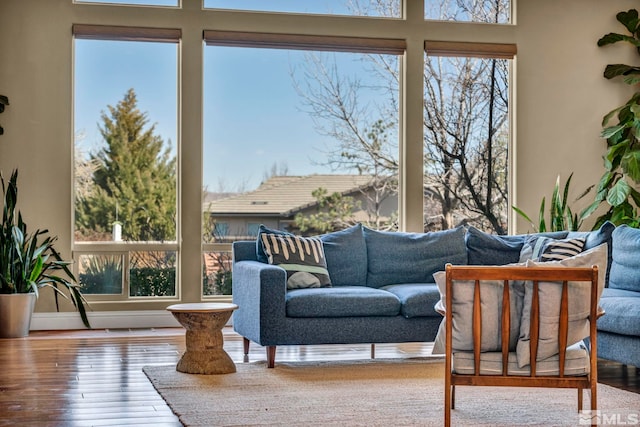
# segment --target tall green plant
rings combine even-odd
[[[15,169],[7,183],[1,173],[0,175],[3,193],[3,205],[2,222],[0,226],[0,294],[26,293],[33,292],[38,296],[40,288],[48,287],[53,289],[57,309],[59,296],[69,299],[78,310],[85,326],[90,327],[85,308],[85,301],[75,278],[68,267],[70,262],[64,261],[54,246],[57,237],[48,236],[48,230],[37,229],[30,234],[17,205],[18,192],[17,185],[18,173]],[[62,292],[66,289],[68,293]]]
[[[597,185],[595,200],[584,212],[585,217],[592,213],[604,202],[608,207],[607,212],[599,217],[595,222],[594,229],[608,220],[617,225],[626,224],[638,227],[640,220],[637,215],[640,204],[640,193],[636,188],[640,181],[640,92],[635,92],[627,102],[606,114],[603,119],[601,136],[607,140],[607,151],[604,157],[605,172]],[[616,18],[624,27],[628,34],[610,33],[603,36],[598,42],[599,47],[626,41],[640,54],[640,22],[637,9],[617,13]],[[610,64],[605,67],[604,77],[611,80],[620,76],[625,84],[635,86],[640,83],[640,67],[626,64]]]
[[[530,223],[535,232],[560,231],[575,231],[579,230],[585,217],[584,214],[579,215],[573,212],[568,203],[568,196],[573,172],[568,178],[564,185],[562,192],[560,190],[560,176],[557,177],[551,198],[551,203],[549,209],[549,222],[545,218],[546,200],[543,196],[540,207],[538,220],[536,224],[525,212],[514,206],[511,208]],[[590,187],[577,198],[577,200],[585,196],[590,191],[592,187]]]

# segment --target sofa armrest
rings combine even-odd
[[[233,301],[239,308],[233,312],[233,322],[234,330],[244,337],[262,345],[270,345],[275,337],[282,331],[286,312],[285,306],[286,290],[286,271],[279,267],[255,261],[238,261],[233,264]]]

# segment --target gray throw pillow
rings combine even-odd
[[[502,341],[501,332],[502,318],[503,280],[481,281],[480,285],[481,317],[482,324],[481,351],[485,352],[494,351],[501,351]],[[473,311],[474,281],[457,281],[453,284],[455,298],[452,302],[453,317],[452,332],[452,347],[454,351],[473,351]],[[522,281],[512,281],[510,285],[510,328],[509,347],[510,351],[514,351],[519,337],[521,312],[524,298],[524,286]],[[444,316],[446,307],[446,271],[439,271],[433,275],[442,298],[435,304],[435,309]],[[433,354],[443,354],[445,349],[445,320],[443,319],[439,328],[434,345]],[[511,267],[524,264],[513,264]]]
[[[537,361],[543,360],[559,353],[558,342],[558,325],[560,309],[562,282],[539,282],[539,315],[540,319]],[[589,335],[590,293],[590,285],[586,282],[569,282],[569,317],[568,346],[580,341]],[[604,287],[607,264],[607,243],[601,245],[572,257],[559,261],[544,262],[528,261],[527,266],[534,267],[590,267],[596,264],[599,268],[598,287],[598,300]],[[521,323],[520,335],[516,348],[518,364],[520,368],[530,364],[530,346],[531,306],[533,294],[533,283],[528,281],[525,285],[525,292]]]

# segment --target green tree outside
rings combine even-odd
[[[303,233],[309,234],[318,233],[326,233],[339,230],[356,222],[354,218],[354,212],[359,206],[359,202],[352,197],[343,195],[337,192],[329,194],[327,190],[323,188],[319,188],[311,192],[318,202],[317,207],[317,212],[313,214],[304,215],[300,213],[296,214],[294,221],[296,227]]]
[[[117,106],[108,106],[109,114],[102,112],[100,131],[106,145],[96,153],[90,155],[88,162],[94,165],[92,184],[89,189],[76,198],[76,220],[77,238],[81,240],[110,240],[113,223],[117,221],[122,224],[122,239],[126,241],[163,241],[176,239],[176,160],[162,138],[155,134],[155,125],[148,126],[147,114],[138,110],[135,90],[129,89]]]

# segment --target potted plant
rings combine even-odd
[[[635,91],[627,102],[605,115],[602,122],[603,129],[601,135],[607,141],[607,151],[604,157],[605,171],[597,185],[595,201],[586,209],[582,216],[586,217],[592,213],[603,203],[607,206],[607,211],[597,219],[593,229],[598,227],[607,220],[617,225],[626,224],[635,227],[640,226],[640,219],[638,209],[640,205],[640,193],[637,189],[640,179],[640,91]],[[627,34],[609,33],[600,38],[596,44],[601,47],[625,41],[640,55],[640,21],[638,11],[634,9],[620,12],[615,16],[625,29]],[[608,79],[620,78],[626,84],[637,88],[640,83],[640,66],[623,64],[610,64],[605,67],[604,77]]]
[[[70,300],[77,309],[85,326],[90,327],[86,312],[85,301],[75,278],[67,266],[71,263],[63,260],[54,246],[57,237],[48,236],[48,230],[38,229],[30,233],[17,206],[17,183],[18,173],[15,169],[7,183],[0,172],[3,195],[3,204],[2,221],[0,225],[0,338],[21,337],[28,335],[33,308],[40,289],[46,287],[53,289],[57,309],[60,296]]]

